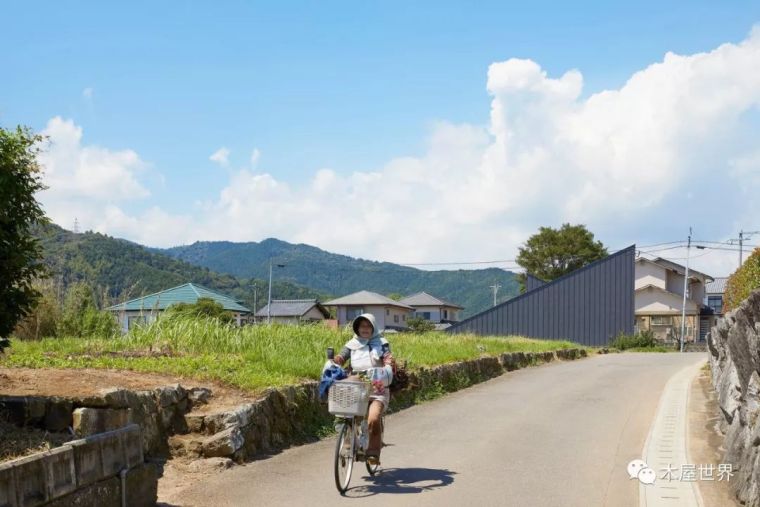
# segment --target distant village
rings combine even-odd
[[[681,329],[685,330],[684,341],[703,342],[708,331],[722,315],[726,278],[716,278],[692,269],[685,284],[686,267],[665,259],[634,258],[631,249],[596,262],[549,283],[528,275],[525,293],[462,321],[464,306],[423,291],[396,300],[375,292],[364,290],[323,302],[316,299],[275,299],[257,310],[248,309],[242,302],[194,283],[189,283],[115,305],[107,309],[116,315],[122,332],[152,321],[173,304],[194,303],[201,298],[211,299],[231,313],[238,326],[268,323],[294,325],[317,324],[339,329],[364,312],[373,314],[380,328],[388,332],[408,331],[411,319],[427,320],[435,330],[461,331],[499,335],[518,334],[543,338],[567,338],[594,346],[597,335],[606,344],[610,329],[622,328],[631,332],[651,331],[661,342],[677,341]]]

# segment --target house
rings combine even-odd
[[[679,340],[682,316],[685,266],[660,258],[653,259],[639,258],[635,262],[635,304],[636,330],[651,330],[659,340]],[[690,269],[686,302],[686,323],[684,341],[696,341],[705,335],[709,325],[700,318],[708,314],[707,308],[703,303],[706,293],[706,285],[714,280],[709,275]]]
[[[301,299],[297,300],[271,300],[271,313],[267,304],[255,313],[255,320],[258,322],[266,322],[271,315],[271,322],[290,324],[313,323],[329,319],[330,315],[329,311],[316,299]]]
[[[436,324],[437,328],[443,329],[454,323],[459,321],[459,314],[464,308],[431,295],[425,292],[420,292],[401,299],[400,302],[413,307],[414,309],[412,316],[416,317],[420,317]]]
[[[222,305],[224,309],[230,312],[238,325],[246,323],[251,314],[251,310],[242,305],[240,301],[193,283],[189,283],[121,303],[105,309],[116,315],[122,332],[126,332],[134,326],[155,321],[161,313],[172,305],[180,303],[195,304],[199,298],[208,298]]]
[[[707,308],[706,315],[701,316],[703,324],[700,329],[700,333],[703,338],[724,314],[724,298],[728,277],[716,277],[713,282],[707,283],[705,290],[705,298],[703,303]]]
[[[620,251],[549,282],[544,282],[536,278],[526,285],[527,291],[513,298],[452,325],[446,331],[454,334],[465,333],[506,336],[512,335],[555,340],[568,340],[589,346],[606,346],[613,337],[620,333],[632,334],[634,325],[634,276],[635,244]]]
[[[363,313],[372,313],[380,330],[386,329],[403,330],[408,328],[407,320],[415,309],[409,305],[370,291],[360,291],[349,295],[323,303],[327,307],[336,307],[338,326],[344,326]]]

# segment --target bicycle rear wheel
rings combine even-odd
[[[353,425],[350,420],[346,420],[343,424],[336,442],[334,470],[336,487],[342,495],[348,488],[351,476],[354,461],[355,449],[355,443]]]

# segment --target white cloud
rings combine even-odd
[[[251,155],[250,159],[250,163],[252,168],[256,168],[258,164],[261,154],[260,150],[258,148],[254,148]]]
[[[93,97],[94,89],[91,87],[87,87],[83,89],[82,93],[82,97],[86,100],[90,101]]]
[[[743,42],[692,55],[666,54],[663,60],[637,72],[620,88],[583,96],[583,76],[579,70],[570,70],[558,77],[550,77],[535,61],[512,59],[489,66],[486,88],[491,98],[490,122],[484,126],[440,122],[433,127],[425,151],[421,156],[396,158],[374,171],[340,174],[327,168],[318,170],[311,180],[290,184],[257,169],[258,150],[251,157],[252,170],[236,171],[215,201],[207,202],[197,213],[192,228],[177,225],[187,219],[160,216],[154,233],[141,236],[154,245],[202,239],[259,240],[270,236],[312,244],[333,251],[374,259],[411,262],[514,258],[518,245],[541,225],[558,225],[566,221],[586,223],[610,247],[682,238],[691,224],[703,239],[725,239],[740,227],[760,227],[755,196],[760,190],[760,159],[756,146],[758,108],[760,101],[760,30],[754,30]],[[703,268],[728,269],[727,256],[715,252],[698,261]],[[211,157],[224,166],[229,153],[224,147]]]
[[[44,182],[50,188],[40,193],[40,199],[48,215],[55,221],[70,228],[77,217],[84,228],[99,213],[98,208],[104,204],[147,198],[151,193],[139,182],[139,176],[148,166],[133,150],[121,150],[115,151],[95,146],[82,146],[82,129],[71,121],[54,116],[41,133],[49,138],[39,158],[43,171]]]
[[[227,167],[229,164],[229,157],[230,151],[225,147],[221,147],[210,156],[208,159],[216,163],[222,167]]]

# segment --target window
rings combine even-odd
[[[651,326],[670,326],[673,324],[673,320],[672,316],[651,316]]]
[[[399,323],[399,316],[400,315],[396,314],[394,316],[394,321],[395,323]]]
[[[390,310],[388,309],[386,309],[386,316],[390,315]]]
[[[431,316],[431,312],[422,312],[422,317],[426,320],[430,320]]]
[[[719,314],[723,313],[723,296],[708,296],[708,305],[714,313]]]
[[[363,307],[348,307],[346,310],[346,319],[348,320],[352,320],[364,313],[365,313]]]
[[[130,329],[134,328],[136,326],[142,325],[146,323],[147,321],[147,317],[143,315],[139,315],[135,316],[129,316],[127,322],[127,328]]]
[[[443,317],[444,319],[448,319],[448,312],[447,310],[443,310]]]
[[[402,315],[402,319],[405,323],[406,321],[406,315],[404,315],[406,314]]]

